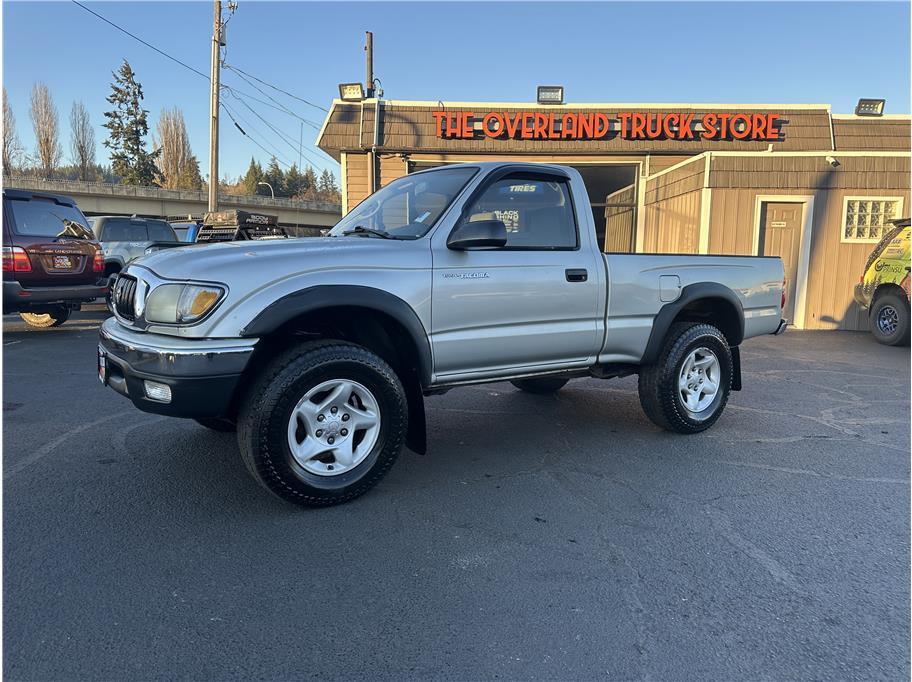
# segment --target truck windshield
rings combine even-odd
[[[426,234],[479,169],[462,166],[431,171],[399,178],[368,197],[357,206],[330,231],[331,236],[356,235],[365,237],[378,236],[400,239],[416,239]]]

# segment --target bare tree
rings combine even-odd
[[[62,154],[62,150],[59,140],[59,127],[57,110],[47,86],[39,81],[32,89],[30,114],[36,139],[36,152],[41,170],[46,177],[50,177],[58,167]]]
[[[9,104],[6,90],[4,86],[2,93],[2,124],[3,128],[2,135],[2,167],[4,173],[9,174],[19,162],[22,151],[21,143],[16,132],[15,119],[12,109]]]
[[[96,149],[94,131],[91,124],[88,112],[81,100],[73,103],[70,115],[71,137],[70,144],[72,159],[79,172],[79,179],[85,181],[90,180],[90,172],[94,178],[94,170]]]
[[[163,178],[162,187],[172,189],[200,189],[201,183],[198,160],[193,154],[182,111],[177,107],[161,112],[157,125],[157,137],[154,144],[160,151],[156,162]]]

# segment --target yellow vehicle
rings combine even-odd
[[[909,342],[910,334],[910,218],[893,221],[893,227],[886,232],[869,257],[859,284],[855,287],[854,298],[861,307],[869,311],[869,323],[871,331],[877,341],[889,345],[901,345]]]

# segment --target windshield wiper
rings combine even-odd
[[[366,227],[359,225],[349,230],[343,231],[342,235],[361,234],[367,234],[386,239],[394,239],[396,238],[383,230]]]

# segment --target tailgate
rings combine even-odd
[[[53,241],[37,241],[23,245],[28,255],[33,270],[29,273],[19,273],[18,278],[24,286],[51,286],[55,285],[94,284],[100,275],[93,270],[93,262],[98,246],[92,242],[76,239],[57,239]]]

